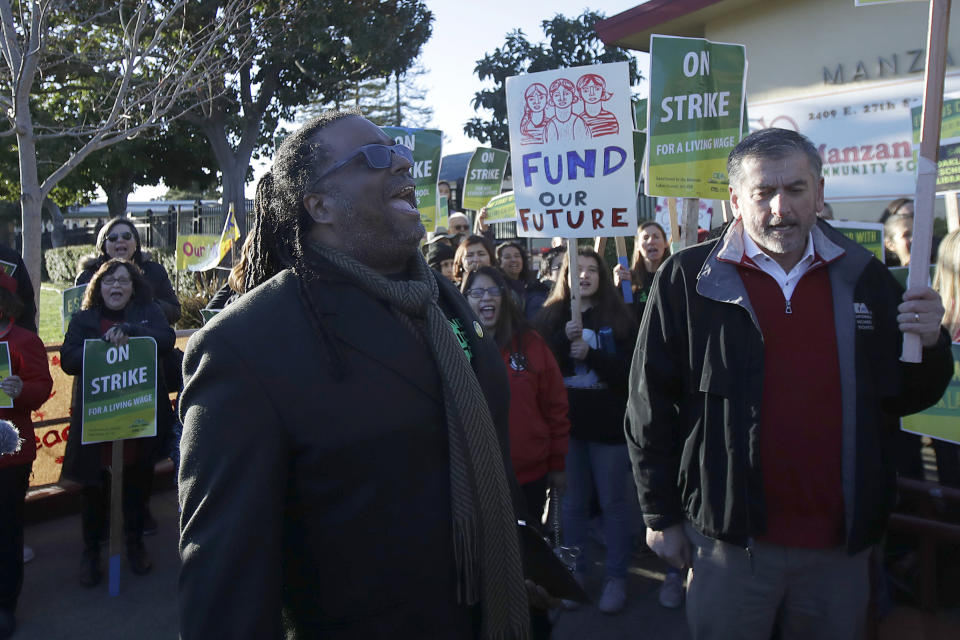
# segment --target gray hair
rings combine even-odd
[[[730,152],[727,162],[727,172],[730,185],[737,189],[743,178],[743,163],[746,158],[781,159],[793,153],[799,152],[805,154],[815,178],[820,179],[822,172],[822,159],[811,141],[800,133],[791,130],[779,128],[768,128],[759,130],[742,139],[738,145]]]

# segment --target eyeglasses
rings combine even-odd
[[[366,160],[367,166],[371,169],[386,169],[391,167],[394,154],[404,159],[412,165],[413,161],[413,151],[407,146],[400,144],[391,145],[379,144],[368,144],[358,148],[344,159],[334,164],[316,178],[314,186],[327,176],[351,162],[357,156],[362,154]]]
[[[106,286],[111,287],[116,285],[125,286],[129,286],[132,281],[128,278],[106,278],[101,282]]]
[[[107,236],[107,240],[111,242],[116,242],[120,238],[127,241],[131,240],[133,236],[131,232],[124,232],[117,234],[118,233],[113,233]]]
[[[502,295],[502,288],[497,286],[486,288],[473,288],[466,291],[466,295],[475,299],[481,299],[485,292],[494,298],[500,298]]]

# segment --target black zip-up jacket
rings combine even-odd
[[[720,239],[692,247],[671,257],[658,272],[646,308],[632,365],[627,413],[627,438],[645,522],[656,531],[687,520],[705,535],[744,546],[765,529],[765,509],[759,447],[764,359],[763,337],[736,265],[743,254],[742,225],[737,221]],[[847,551],[854,554],[879,540],[896,497],[892,432],[883,428],[885,416],[900,416],[920,411],[939,400],[951,378],[953,365],[949,337],[944,330],[935,346],[923,350],[923,363],[911,364],[898,361],[903,338],[895,318],[903,291],[884,266],[870,253],[821,221],[813,228],[815,250],[827,263],[832,292],[842,392],[842,477]]]

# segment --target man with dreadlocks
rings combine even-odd
[[[358,114],[339,112],[322,115],[282,142],[271,169],[257,185],[256,216],[245,294],[191,338],[184,362],[186,384],[181,399],[184,428],[180,477],[182,567],[179,593],[181,638],[520,638],[528,635],[528,607],[512,500],[507,446],[508,388],[501,357],[453,286],[427,266],[417,248],[424,231],[416,208],[411,153]]]

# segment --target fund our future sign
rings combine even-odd
[[[526,237],[586,237],[631,235],[636,228],[636,192],[628,63],[617,63],[561,69],[511,77],[506,82],[507,109],[510,126],[511,159],[517,214],[517,234]]]
[[[118,347],[101,339],[89,339],[84,341],[82,384],[83,412],[81,423],[81,444],[155,436],[157,432],[156,412],[157,404],[157,365],[156,342],[152,337],[132,337],[125,346]]]
[[[702,39],[652,35],[650,47],[650,94],[647,115],[647,131],[648,137],[646,195],[695,198],[727,198],[726,158],[739,141],[742,129],[747,61],[743,45],[716,43]]]

